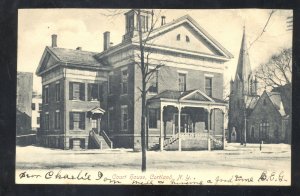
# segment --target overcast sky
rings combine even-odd
[[[18,25],[18,71],[35,72],[40,60],[45,47],[51,45],[51,34],[58,34],[57,42],[58,47],[75,49],[76,47],[81,46],[83,50],[99,52],[103,51],[103,32],[107,31],[111,31],[111,42],[117,44],[121,42],[125,29],[125,19],[123,13],[112,18],[107,16],[111,11],[100,9],[24,9],[19,10]],[[189,14],[192,18],[229,51],[234,55],[234,59],[227,63],[225,75],[225,83],[228,83],[231,77],[234,78],[242,36],[243,26],[245,23],[248,46],[260,34],[269,16],[271,10],[254,9],[234,9],[220,10],[161,10],[160,14],[166,16],[166,22],[169,22],[184,15]],[[259,40],[254,43],[249,52],[252,69],[255,69],[259,64],[267,62],[272,54],[277,53],[281,50],[292,46],[292,31],[287,31],[286,17],[294,15],[291,10],[276,10],[269,22],[265,32]],[[34,80],[34,90],[41,92],[41,79],[35,75]]]

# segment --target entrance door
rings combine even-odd
[[[180,132],[183,133],[187,133],[192,131],[192,122],[191,124],[190,116],[187,114],[181,114],[180,124],[181,124],[180,128]],[[178,114],[174,114],[174,121],[172,122],[175,122],[175,133],[178,133]]]

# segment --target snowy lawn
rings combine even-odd
[[[228,143],[225,150],[211,151],[162,151],[147,151],[147,170],[159,170],[163,171],[167,169],[170,170],[211,170],[220,169],[225,170],[248,169],[256,171],[259,170],[278,170],[283,169],[289,171],[291,163],[291,150],[290,145],[284,144],[263,144],[261,152],[258,144],[248,144],[244,146],[237,144]],[[61,168],[70,169],[96,169],[113,170],[120,169],[140,170],[141,164],[141,152],[134,152],[129,149],[88,150],[82,150],[78,151],[68,150],[52,149],[34,146],[21,147],[16,146],[16,169],[57,169]]]

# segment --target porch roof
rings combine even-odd
[[[170,90],[166,90],[156,95],[149,99],[149,101],[164,100],[174,101],[179,102],[190,102],[188,101],[195,102],[201,102],[222,104],[226,104],[227,102],[216,98],[210,97],[200,90],[198,89],[193,89],[195,90],[183,91],[185,92]]]

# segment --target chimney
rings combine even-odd
[[[103,49],[104,51],[108,49],[110,46],[110,33],[111,32],[107,31],[105,32],[104,33],[103,42],[104,46],[103,44]]]
[[[76,50],[80,50],[81,52],[82,48],[83,47],[77,47]]]
[[[57,35],[56,34],[52,34],[52,47],[57,47]]]
[[[161,26],[165,25],[166,21],[165,22],[166,18],[165,16],[161,16]]]

